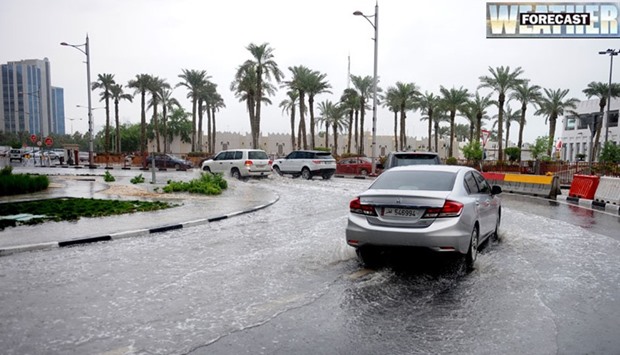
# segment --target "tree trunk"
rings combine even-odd
[[[110,125],[109,99],[107,94],[106,96],[105,101],[106,118],[105,135],[105,151],[106,155],[108,154],[110,145],[110,131],[109,133]]]
[[[451,111],[450,114],[450,134],[449,151],[448,156],[449,158],[453,157],[453,145],[455,134],[455,121],[456,111]]]
[[[117,153],[121,153],[121,145],[120,128],[119,107],[119,100],[115,98],[114,106],[115,104],[115,114],[116,134],[116,151]]]
[[[431,144],[432,146],[431,137],[432,133],[433,111],[431,108],[428,112],[429,125],[428,128],[428,144],[427,151],[431,152]]]
[[[296,111],[294,101],[291,108],[291,119],[290,117],[291,123],[291,151],[294,151],[296,146],[295,143],[295,117]]]
[[[306,128],[305,121],[305,92],[301,91],[299,93],[299,97],[300,103],[299,101],[300,109],[300,133],[303,144],[303,148],[304,150],[308,149],[307,140]]]
[[[199,98],[198,105],[198,122],[196,151],[198,151],[202,152],[203,144],[203,132],[202,128],[203,124],[203,118],[204,114],[203,109],[203,100]]]
[[[146,97],[146,92],[142,90],[141,95],[141,128],[140,145],[140,149],[142,161],[143,168],[146,168],[146,114],[145,105]]]
[[[333,131],[334,143],[334,149],[335,155],[338,155],[338,132],[337,125],[333,125],[332,127]]]
[[[355,150],[358,155],[360,153],[359,142],[359,133],[358,131],[359,127],[358,122],[359,112],[357,109],[355,112],[354,125],[355,129],[355,133],[354,137],[355,139]]]
[[[167,126],[167,109],[166,104],[162,105],[162,126],[163,146],[163,152],[165,153],[169,153],[168,151]]]
[[[197,100],[195,96],[192,99],[192,124],[191,147],[191,151],[194,152],[196,151],[196,118]]]
[[[361,97],[360,116],[360,130],[359,137],[360,141],[358,154],[363,155],[365,150],[364,137],[364,129],[365,109],[365,105],[366,101],[364,97]]]
[[[347,153],[350,154],[351,152],[351,144],[353,125],[353,120],[354,110],[350,109],[352,110],[349,110],[348,129],[347,148]]]
[[[526,102],[522,103],[521,111],[521,115],[519,125],[518,143],[517,147],[519,148],[519,153],[518,162],[521,163],[522,159],[522,152],[523,136],[523,132],[525,124],[525,120],[527,104],[525,103]]]
[[[503,151],[502,147],[503,133],[503,117],[504,109],[505,95],[504,93],[500,93],[498,102],[499,106],[498,119],[498,132],[497,136],[498,152],[498,161],[503,161]]]
[[[153,127],[155,135],[156,146],[158,154],[160,151],[161,153],[161,150],[159,138],[159,128],[157,114],[157,109],[158,103],[155,97],[155,95],[153,95],[153,114],[152,119],[153,123]]]
[[[211,117],[211,106],[208,101],[207,103],[206,101],[207,122],[207,150],[209,153],[213,153],[211,150],[211,139],[212,141],[211,132],[211,126],[212,122]]]
[[[556,126],[557,114],[553,113],[552,113],[549,119],[549,125],[550,123],[549,130],[549,141],[548,145],[547,154],[550,158],[552,155],[552,149],[553,145]]]
[[[311,149],[315,149],[315,130],[314,109],[313,111],[314,103],[314,97],[313,95],[309,95],[309,103],[310,123],[309,122],[310,130],[310,139]]]
[[[395,151],[398,150],[398,144],[399,140],[398,133],[398,113],[395,109],[394,111],[394,148],[393,148]]]
[[[212,123],[211,127],[212,131],[211,136],[211,145],[209,148],[210,152],[208,153],[213,154],[215,154],[216,136],[216,122],[215,117],[216,111],[215,107],[213,107],[211,117]]]

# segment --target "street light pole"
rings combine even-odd
[[[610,57],[610,64],[608,88],[607,105],[606,116],[604,120],[604,124],[605,134],[604,143],[606,144],[608,141],[608,132],[611,98],[612,74],[613,66],[613,57],[619,54],[620,52],[616,50],[612,49],[608,49],[605,51],[600,51],[599,54],[604,55],[608,54]]]
[[[378,0],[375,6],[375,13],[371,16],[366,16],[360,11],[355,11],[353,14],[357,16],[362,16],[374,27],[374,61],[373,84],[373,108],[372,129],[371,158],[372,162],[371,171],[371,175],[375,177],[376,173],[377,145],[376,138],[377,110],[377,92],[378,70]],[[374,17],[374,24],[370,21],[369,17]]]
[[[94,161],[94,153],[93,155],[94,147],[93,126],[92,111],[91,88],[90,61],[89,42],[89,38],[86,34],[86,40],[84,44],[79,45],[75,45],[69,44],[65,42],[61,42],[61,45],[73,47],[86,55],[87,75],[87,83],[88,105],[88,112],[89,134],[89,168],[96,168]],[[80,47],[84,47],[84,50],[80,48]]]

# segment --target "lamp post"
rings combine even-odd
[[[59,43],[64,46],[69,46],[74,48],[85,54],[86,57],[87,73],[88,115],[89,131],[89,168],[97,168],[94,164],[94,157],[93,152],[94,148],[93,125],[92,112],[91,89],[90,64],[89,43],[89,38],[86,34],[86,39],[84,44],[77,45],[69,44],[65,42]],[[84,49],[80,48],[84,46]]]
[[[604,143],[608,143],[608,133],[609,119],[611,100],[611,93],[612,77],[613,61],[613,57],[619,55],[620,51],[612,49],[608,49],[605,51],[600,51],[599,54],[602,55],[609,55],[610,57],[609,83],[607,101],[607,108],[605,117],[604,122],[605,134]]]
[[[372,162],[371,171],[371,175],[374,176],[376,175],[376,160],[377,156],[376,137],[377,109],[377,73],[378,65],[377,67],[378,51],[378,2],[376,2],[374,15],[369,16],[365,15],[360,11],[355,11],[353,14],[357,16],[363,16],[371,25],[374,29],[374,62],[373,85],[373,107],[372,130],[372,140],[371,155]],[[374,23],[368,18],[374,17]]]
[[[72,136],[73,134],[73,121],[76,120],[82,120],[82,118],[68,118],[66,119],[70,120],[71,124],[70,125],[70,130]]]

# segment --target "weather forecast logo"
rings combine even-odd
[[[487,38],[620,38],[619,17],[620,9],[618,3],[486,3]]]

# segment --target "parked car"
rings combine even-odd
[[[466,266],[470,269],[474,267],[479,245],[489,237],[497,237],[501,219],[501,201],[497,195],[501,193],[501,186],[491,186],[476,169],[460,166],[434,165],[417,165],[392,168],[383,172],[369,188],[350,202],[350,210],[346,232],[346,242],[355,249],[365,264],[373,264],[382,247],[417,247],[441,253],[456,253],[464,256]]]
[[[43,157],[43,159],[48,159],[54,161],[54,160],[58,160],[59,157],[57,153],[53,151],[39,150],[35,152],[34,152],[33,156],[37,162],[38,161]]]
[[[224,174],[229,173],[233,178],[240,179],[250,177],[266,177],[270,175],[272,170],[271,167],[272,162],[265,151],[257,149],[234,149],[219,152],[213,159],[209,159],[203,162],[201,166],[202,170],[214,173],[220,173]]]
[[[183,169],[189,169],[193,168],[193,164],[189,161],[180,158],[171,154],[155,154],[155,167],[160,168],[173,168],[178,170]],[[153,163],[153,155],[148,155],[146,159],[146,163],[147,167],[151,167]]]
[[[367,157],[351,157],[347,158],[344,158],[337,161],[336,168],[336,174],[350,174],[366,176],[372,172],[372,159]],[[375,172],[379,172],[381,167],[380,163],[375,165]]]
[[[389,169],[397,166],[416,165],[427,165],[425,164],[435,165],[442,164],[438,154],[433,152],[390,152],[387,157],[384,165],[384,169]]]
[[[285,158],[276,160],[273,164],[273,170],[280,175],[288,174],[296,177],[300,176],[307,180],[311,179],[315,176],[320,176],[324,179],[330,179],[336,171],[336,162],[330,152],[309,150],[300,150],[289,153]]]
[[[16,161],[22,162],[24,158],[24,151],[21,149],[10,149],[9,154],[9,161],[18,160]]]

